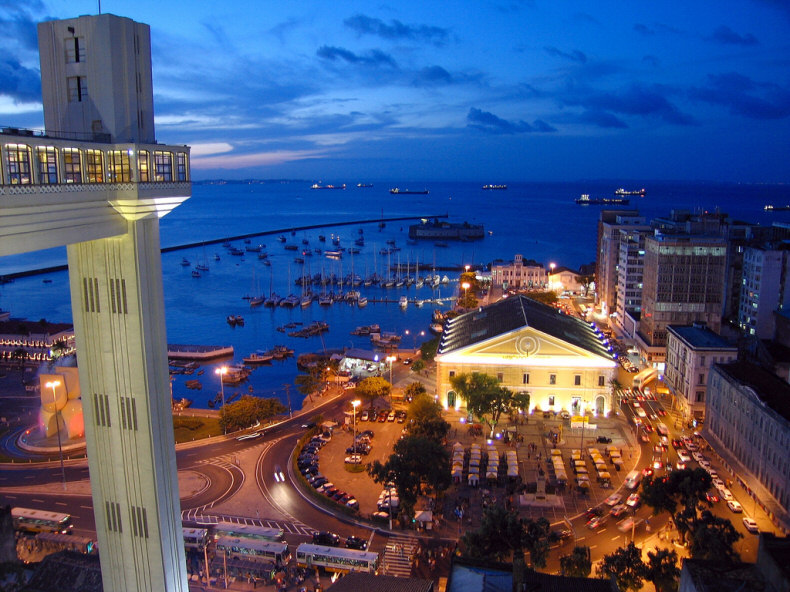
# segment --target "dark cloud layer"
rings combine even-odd
[[[41,100],[40,74],[37,70],[30,69],[25,67],[12,57],[0,58],[0,94],[8,96],[16,101],[25,102],[33,102]]]
[[[514,121],[509,121],[501,118],[489,112],[472,107],[467,114],[467,126],[491,134],[514,134],[538,132],[553,132],[557,130],[542,120],[535,120],[532,125],[522,120]]]
[[[343,24],[360,34],[368,34],[391,40],[399,40],[403,39],[426,42],[438,46],[445,45],[449,38],[449,30],[440,27],[424,25],[407,25],[397,20],[391,20],[388,24],[380,19],[360,14],[346,19]]]
[[[692,98],[728,108],[731,113],[752,119],[765,120],[781,119],[790,117],[790,90],[772,83],[757,83],[750,78],[737,73],[732,72],[718,75],[710,75],[706,86],[691,89],[689,94]]]
[[[722,26],[717,27],[710,38],[711,40],[724,45],[732,45],[749,46],[758,45],[759,43],[756,37],[751,34],[741,35],[737,33],[727,26],[722,25]]]
[[[316,53],[320,57],[332,61],[336,61],[341,60],[353,64],[358,64],[372,66],[388,66],[392,68],[397,68],[397,64],[392,56],[379,50],[371,50],[365,54],[358,54],[344,48],[326,45],[319,48]]]
[[[587,56],[582,52],[578,50],[573,50],[570,52],[563,51],[555,47],[548,46],[543,49],[550,55],[566,59],[574,62],[583,63],[587,63]]]

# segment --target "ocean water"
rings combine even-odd
[[[378,323],[383,330],[403,334],[402,347],[412,347],[422,330],[427,336],[433,307],[447,307],[459,288],[456,281],[437,289],[359,287],[369,299],[387,298],[391,303],[370,303],[362,309],[346,304],[288,309],[251,308],[243,296],[273,291],[281,295],[302,292],[294,282],[301,273],[346,275],[353,270],[357,275],[386,274],[387,265],[418,265],[423,276],[435,266],[485,265],[496,259],[510,260],[517,253],[544,263],[575,268],[595,260],[597,222],[601,206],[580,206],[573,202],[583,192],[595,197],[609,196],[622,183],[599,181],[559,183],[510,183],[507,191],[483,191],[478,183],[376,183],[371,188],[357,188],[350,181],[346,190],[311,190],[309,181],[238,184],[195,184],[192,197],[160,222],[163,248],[253,233],[274,233],[251,239],[251,244],[264,244],[272,265],[266,268],[253,252],[237,258],[217,243],[164,253],[162,258],[168,343],[234,345],[236,362],[249,353],[283,343],[301,353],[348,347],[370,348],[368,338],[349,335],[356,326]],[[790,212],[763,212],[764,204],[790,205],[790,191],[786,186],[697,183],[649,183],[646,197],[632,196],[630,206],[649,219],[677,209],[721,211],[736,219],[768,225],[774,222],[790,222]],[[0,285],[0,306],[16,317],[71,323],[67,272],[53,272]],[[408,227],[420,216],[448,214],[450,221],[484,224],[488,236],[476,242],[448,242],[448,247],[438,247],[431,241],[407,244]],[[244,393],[277,397],[287,404],[285,385],[292,385],[297,372],[295,358],[255,368],[246,384],[225,389],[226,399]],[[191,398],[197,407],[205,407],[220,387],[211,365],[200,375],[174,377],[173,396]],[[65,249],[50,250],[0,259],[0,274],[65,263]],[[334,260],[315,253],[301,265],[293,261],[303,249],[330,248],[332,236],[339,236],[341,245],[349,248],[360,235],[366,240],[359,254]],[[297,338],[276,330],[289,322],[307,324],[315,320],[327,321],[331,329],[321,337]],[[411,299],[445,299],[444,305],[400,308],[396,300],[405,293]],[[430,190],[429,195],[390,195],[389,187]],[[208,263],[210,270],[193,279],[191,271],[196,263]],[[227,315],[243,315],[245,326],[231,327],[226,321]],[[277,238],[282,232],[300,251],[287,251]],[[202,391],[188,390],[184,384],[186,379],[200,379]],[[379,254],[392,240],[401,250],[389,256]],[[387,222],[379,229],[380,218],[415,217],[414,221]],[[290,387],[291,406],[298,408],[303,397]],[[322,228],[290,233],[289,228],[322,224]],[[457,272],[436,272],[457,281]],[[359,220],[374,220],[365,224],[340,225]],[[233,245],[244,250],[245,244],[238,239]],[[326,235],[327,243],[319,243],[318,234]],[[181,266],[182,257],[192,265]]]

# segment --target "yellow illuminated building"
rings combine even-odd
[[[595,326],[523,296],[515,296],[446,321],[436,358],[438,401],[446,408],[462,409],[465,403],[452,389],[451,378],[464,373],[480,372],[496,377],[502,385],[516,392],[527,392],[530,396],[530,411],[567,411],[574,415],[589,413],[603,416],[612,410],[611,380],[616,376],[617,364],[605,338]]]

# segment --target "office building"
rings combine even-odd
[[[602,210],[600,216],[598,224],[596,268],[596,304],[604,315],[608,316],[617,310],[617,268],[619,257],[620,229],[649,229],[645,225],[645,218],[639,216],[638,210]]]
[[[775,331],[775,311],[786,309],[790,303],[790,243],[782,242],[774,247],[760,246],[745,247],[743,255],[742,281],[738,314],[738,325],[746,335],[753,335],[761,339],[772,339]]]

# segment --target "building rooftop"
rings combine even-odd
[[[716,349],[737,350],[737,347],[702,324],[696,323],[692,325],[668,325],[667,330],[675,335],[693,349],[706,349],[704,350]]]
[[[543,333],[557,338],[609,360],[613,360],[613,354],[604,343],[603,336],[590,324],[576,317],[565,314],[547,305],[542,304],[523,295],[519,295],[506,298],[488,306],[466,313],[448,321],[445,325],[437,354],[444,354],[526,327],[531,327]]]
[[[408,578],[384,575],[376,575],[364,573],[349,573],[338,580],[328,588],[326,592],[369,592],[374,590],[378,592],[432,592],[434,588],[434,581],[417,578]]]
[[[790,384],[768,371],[753,363],[744,361],[737,361],[731,363],[719,365],[721,372],[743,385],[751,388],[762,402],[790,422]]]

